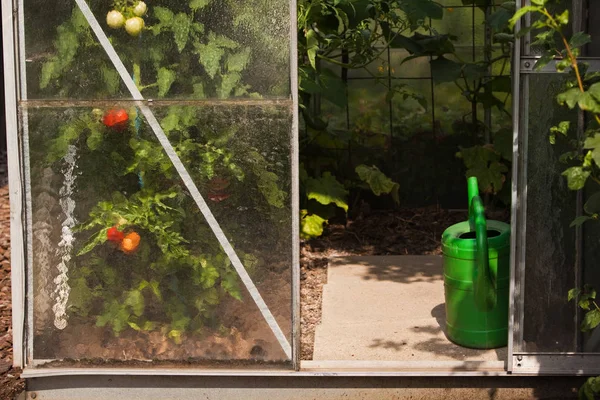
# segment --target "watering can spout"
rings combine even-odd
[[[468,182],[469,214],[469,222],[471,231],[474,231],[476,235],[476,249],[475,264],[473,282],[475,302],[478,308],[483,311],[491,310],[495,307],[497,300],[497,294],[489,263],[487,228],[487,222],[485,216],[485,210],[482,199],[479,195],[477,177],[469,177]]]

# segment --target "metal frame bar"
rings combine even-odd
[[[2,25],[4,81],[7,147],[10,208],[11,258],[13,347],[13,366],[18,367],[23,367],[25,362],[24,356],[25,324],[25,282],[25,243],[23,235],[24,204],[23,191],[23,172],[21,168],[18,114],[18,90],[19,72],[16,67],[17,51],[15,47],[15,27],[16,11],[14,3],[10,0],[2,0],[1,5]]]
[[[551,73],[558,74],[561,72],[557,72],[555,65],[561,60],[556,60],[547,64],[542,68],[538,70],[534,68],[536,63],[542,56],[523,56],[520,58],[520,62],[517,66],[520,70],[521,73]],[[596,72],[600,71],[600,58],[596,57],[579,57],[578,59],[579,61],[587,63],[589,67],[588,70],[590,72]]]
[[[514,367],[513,374],[518,375],[524,374],[529,375],[576,375],[581,376],[596,375],[600,375],[600,365],[598,362],[598,354],[591,354],[574,353],[572,354],[515,354],[511,360]]]
[[[523,347],[524,308],[526,229],[527,203],[527,167],[529,108],[529,77],[534,73],[558,74],[553,62],[538,70],[534,70],[535,64],[540,57],[531,55],[529,34],[522,39],[516,38],[514,51],[513,90],[513,171],[512,216],[513,234],[511,240],[511,271],[509,332],[513,332],[509,338],[508,371],[515,374],[574,375],[600,375],[600,366],[598,362],[599,353],[540,353],[528,352]],[[600,58],[591,58],[581,57],[580,60],[587,62],[591,71],[600,71]],[[520,20],[515,27],[516,32],[521,28]],[[525,18],[526,24],[530,23],[530,15]],[[581,0],[576,0],[576,5],[581,4]],[[523,6],[529,5],[529,0]]]
[[[29,352],[26,358],[23,341],[25,326],[29,332],[33,329],[32,313],[30,309],[33,305],[32,298],[25,296],[27,292],[32,293],[32,278],[26,279],[26,273],[32,273],[25,268],[25,243],[31,254],[31,243],[25,240],[23,232],[31,232],[31,203],[25,199],[27,188],[23,188],[23,183],[29,186],[29,164],[26,128],[28,103],[26,94],[27,90],[23,75],[26,69],[23,37],[24,28],[17,15],[22,19],[24,13],[22,0],[16,5],[10,0],[2,0],[4,54],[5,88],[7,96],[6,106],[9,158],[9,178],[11,194],[11,231],[13,275],[13,318],[15,366],[24,367],[28,356],[33,361],[31,332],[27,335]],[[254,286],[243,271],[238,272],[263,315],[273,330],[284,351],[293,363],[295,368],[299,369],[299,345],[300,341],[299,326],[300,295],[299,280],[299,248],[294,244],[291,269],[292,281],[292,338],[295,345],[291,346]],[[299,228],[298,132],[298,115],[293,112],[291,134],[291,173],[292,243],[299,244]],[[297,45],[294,24],[290,24],[290,74],[291,105],[293,111],[297,109],[297,73],[294,62],[297,56]],[[158,124],[148,106],[148,102],[137,102],[141,110],[154,128]],[[128,74],[120,74],[136,100],[143,100],[140,93],[136,91]],[[202,198],[196,200],[208,220],[215,220]],[[237,257],[234,251],[225,243],[224,248],[235,267]],[[222,232],[214,232],[221,243],[228,241]],[[19,115],[21,118],[22,138],[23,142],[19,144]],[[190,191],[197,192],[194,183],[189,184],[184,180]],[[290,2],[290,9],[293,18],[296,11],[294,2]],[[88,6],[82,1],[76,0],[78,5],[83,10]],[[274,101],[278,103],[290,103],[289,98]],[[169,146],[161,141],[165,150],[171,156]],[[20,97],[23,102],[19,102],[18,94],[19,82],[21,91]],[[115,64],[118,71],[122,65],[119,60]],[[174,163],[180,174],[187,171],[180,171],[175,159]],[[25,315],[29,316],[29,323],[25,325]],[[159,141],[162,129],[158,126]],[[20,52],[14,46],[18,42]],[[30,212],[23,209],[24,203]],[[217,225],[216,220],[211,226]],[[26,308],[24,302],[28,299]],[[24,290],[27,282],[28,289]]]
[[[508,350],[507,354],[508,360],[512,360],[514,348],[515,312],[515,295],[516,289],[515,272],[517,263],[516,254],[517,241],[516,238],[516,233],[518,221],[518,180],[519,182],[518,166],[520,162],[519,143],[520,136],[519,131],[519,115],[520,99],[519,95],[520,81],[520,75],[518,67],[521,53],[521,45],[520,38],[516,37],[513,48],[512,73],[512,107],[513,129],[513,163],[511,197],[511,225],[510,262],[509,305]],[[512,373],[513,367],[513,362],[507,362],[507,371]],[[521,22],[517,21],[515,28],[515,32],[520,31]]]
[[[295,0],[289,0],[290,8],[290,86],[292,102],[291,162],[291,186],[292,230],[291,234],[292,238],[292,286],[292,360],[294,370],[300,370],[301,350],[301,316],[300,269],[300,222],[299,218],[300,214],[299,151],[299,118],[298,79],[298,66],[297,19],[297,8]]]
[[[22,375],[26,379],[35,378],[65,376],[179,376],[273,376],[310,376],[314,377],[329,376],[427,376],[509,376],[506,371],[504,361],[364,361],[353,361],[302,361],[300,371],[273,370],[223,369],[204,370],[198,369],[166,368],[35,368],[26,368]]]

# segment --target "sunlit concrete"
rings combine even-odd
[[[498,361],[506,359],[506,348],[490,350],[477,350],[461,347],[449,341],[444,334],[445,318],[443,271],[441,256],[354,256],[334,258],[329,262],[328,279],[323,291],[322,320],[315,333],[314,360],[451,361],[469,360]]]

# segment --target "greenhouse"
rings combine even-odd
[[[391,0],[44,0],[2,0],[4,100],[10,206],[13,365],[23,370],[26,387],[22,399],[99,398],[295,398],[446,398],[446,393],[463,398],[570,398],[587,378],[600,374],[600,309],[596,301],[600,201],[600,34],[593,22],[600,17],[600,7],[593,1]]]

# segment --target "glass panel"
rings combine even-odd
[[[107,123],[97,108],[30,108],[29,119],[32,167],[34,308],[34,359],[154,360],[190,361],[192,365],[247,365],[266,366],[290,361],[272,328],[280,327],[283,341],[291,344],[291,269],[292,265],[290,139],[291,124],[290,105],[285,103],[266,105],[169,106],[152,109],[161,125],[220,226],[275,319],[268,325],[212,230],[146,122],[130,104],[116,104],[105,115],[123,123]]]
[[[356,130],[363,133],[364,138],[369,141],[376,140],[384,140],[384,136],[389,136],[390,130],[390,108],[389,103],[386,99],[387,91],[384,86],[377,84],[377,80],[350,80],[348,83],[348,102],[350,121],[350,126],[354,126]]]
[[[432,87],[430,79],[393,79],[392,84],[398,92],[392,99],[392,116],[394,137],[407,140],[413,135],[417,133],[428,132],[432,132],[432,116],[431,112],[432,104]]]
[[[600,24],[593,23],[600,20],[600,4],[597,2],[587,2],[588,12],[587,10],[588,15],[587,32],[592,36],[592,41],[586,48],[587,51],[586,56],[596,57],[600,57]]]
[[[548,142],[550,127],[563,120],[572,120],[572,126],[576,126],[576,114],[556,104],[555,95],[563,90],[564,78],[556,74],[535,74],[529,76],[528,119],[527,136],[527,204],[525,262],[523,344],[517,344],[525,352],[556,352],[577,350],[578,327],[575,304],[567,301],[568,290],[577,286],[577,281],[575,229],[569,226],[576,216],[576,194],[568,189],[566,179],[560,174],[568,167],[559,161],[562,154],[573,149],[568,141],[557,135],[555,146]]]
[[[469,129],[464,124],[470,124],[472,120],[472,105],[463,95],[461,90],[454,82],[435,84],[434,89],[435,125],[439,131],[449,133]]]
[[[134,8],[134,1],[120,1],[102,0],[91,3],[93,13],[129,72],[136,81],[145,98],[183,98],[187,99],[280,96],[289,96],[289,19],[289,5],[286,1],[272,0],[228,1],[183,1],[155,0],[149,1],[145,13]],[[30,0],[25,0],[25,14],[26,50],[29,98],[71,98],[86,99],[109,98],[131,98],[75,2]]]

